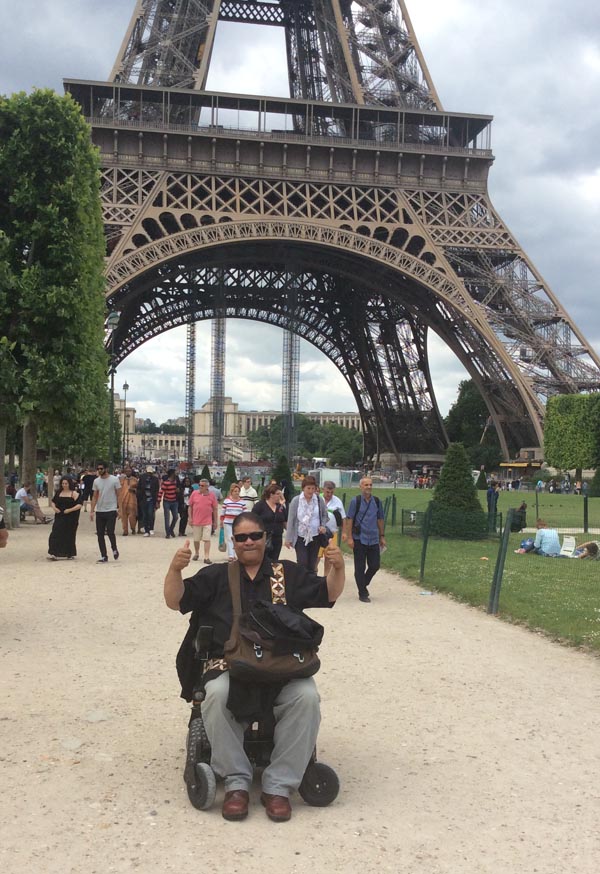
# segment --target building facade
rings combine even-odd
[[[250,452],[246,435],[262,427],[269,427],[281,414],[281,410],[240,410],[238,404],[232,401],[232,397],[224,397],[224,455],[235,460],[250,460]],[[194,415],[195,457],[207,458],[212,437],[213,407],[210,398]],[[336,424],[362,432],[361,418],[357,412],[313,412],[298,413],[321,425]]]
[[[251,460],[251,454],[247,439],[249,433],[261,427],[269,427],[282,413],[278,410],[240,410],[239,405],[226,396],[224,406],[224,460],[245,461]],[[186,449],[186,434],[172,435],[159,433],[151,434],[136,433],[133,428],[127,435],[128,457],[140,459],[167,461],[178,461],[185,459]],[[208,400],[199,410],[194,412],[194,458],[208,461],[212,435],[213,419],[212,401]],[[362,432],[360,416],[357,412],[321,412],[312,411],[298,413],[322,425],[335,424]],[[130,426],[130,413],[134,413],[131,423],[135,424],[135,410],[127,409],[127,422]],[[116,395],[115,406],[122,421],[123,415],[118,406],[119,400]],[[185,425],[185,419],[176,422]]]

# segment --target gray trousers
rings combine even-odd
[[[274,737],[274,747],[270,763],[264,770],[262,776],[262,789],[265,793],[287,797],[298,788],[315,747],[320,721],[320,698],[313,677],[291,681],[286,684],[277,698],[273,710],[276,722]],[[236,720],[226,706],[229,692],[229,674],[225,672],[206,683],[206,697],[202,705],[203,722],[211,745],[211,765],[216,775],[223,778],[226,792],[240,789],[248,791],[252,782],[253,768],[243,748],[243,736],[247,725]]]

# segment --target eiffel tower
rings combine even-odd
[[[486,185],[491,164],[491,116],[446,112],[433,84],[403,0],[138,0],[109,82],[65,81],[65,87],[81,105],[101,154],[103,207],[107,239],[107,307],[122,312],[114,338],[117,362],[151,338],[175,326],[218,317],[251,319],[291,329],[323,352],[343,374],[354,395],[364,426],[367,457],[379,446],[396,454],[444,450],[447,437],[435,398],[428,360],[427,337],[432,330],[455,353],[483,395],[506,458],[514,447],[542,443],[545,403],[549,395],[600,389],[600,360],[492,206]],[[222,21],[284,28],[290,97],[208,92],[206,85],[217,28]]]

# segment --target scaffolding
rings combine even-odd
[[[299,393],[300,375],[299,371],[300,357],[300,338],[297,330],[298,278],[294,277],[289,280],[286,305],[287,326],[284,330],[283,339],[282,372],[282,408],[283,430],[283,445],[284,453],[290,463],[296,454],[297,442],[297,422],[296,417],[299,410]]]
[[[211,417],[212,421],[210,447],[210,460],[219,463],[223,462],[223,446],[225,427],[224,415],[225,399],[226,330],[226,322],[222,306],[217,306],[217,316],[212,322],[211,363]],[[217,293],[222,296],[223,289],[222,280]]]
[[[194,430],[195,389],[196,353],[196,322],[190,322],[187,327],[186,356],[186,403],[185,407],[186,427],[186,459],[188,464],[192,465],[194,458]]]

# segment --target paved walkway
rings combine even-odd
[[[314,871],[411,874],[519,874],[596,873],[600,863],[600,736],[599,731],[600,661],[436,595],[429,595],[383,571],[372,584],[373,603],[360,605],[351,582],[335,610],[318,615],[327,628],[318,680],[324,704],[319,756],[338,771],[343,787],[338,800],[328,809],[309,808],[296,798],[292,822],[277,826],[266,819],[255,788],[250,818],[244,823],[225,823],[218,808],[200,814],[189,805],[182,778],[188,707],[179,699],[173,660],[187,620],[163,606],[162,579],[177,540],[120,538],[122,560],[99,566],[89,519],[82,517],[78,560],[53,564],[44,560],[48,528],[25,527],[11,533],[9,547],[0,553],[0,650],[2,655],[0,729],[2,766],[0,868],[6,874],[107,874],[111,872],[260,871],[264,874]]]

